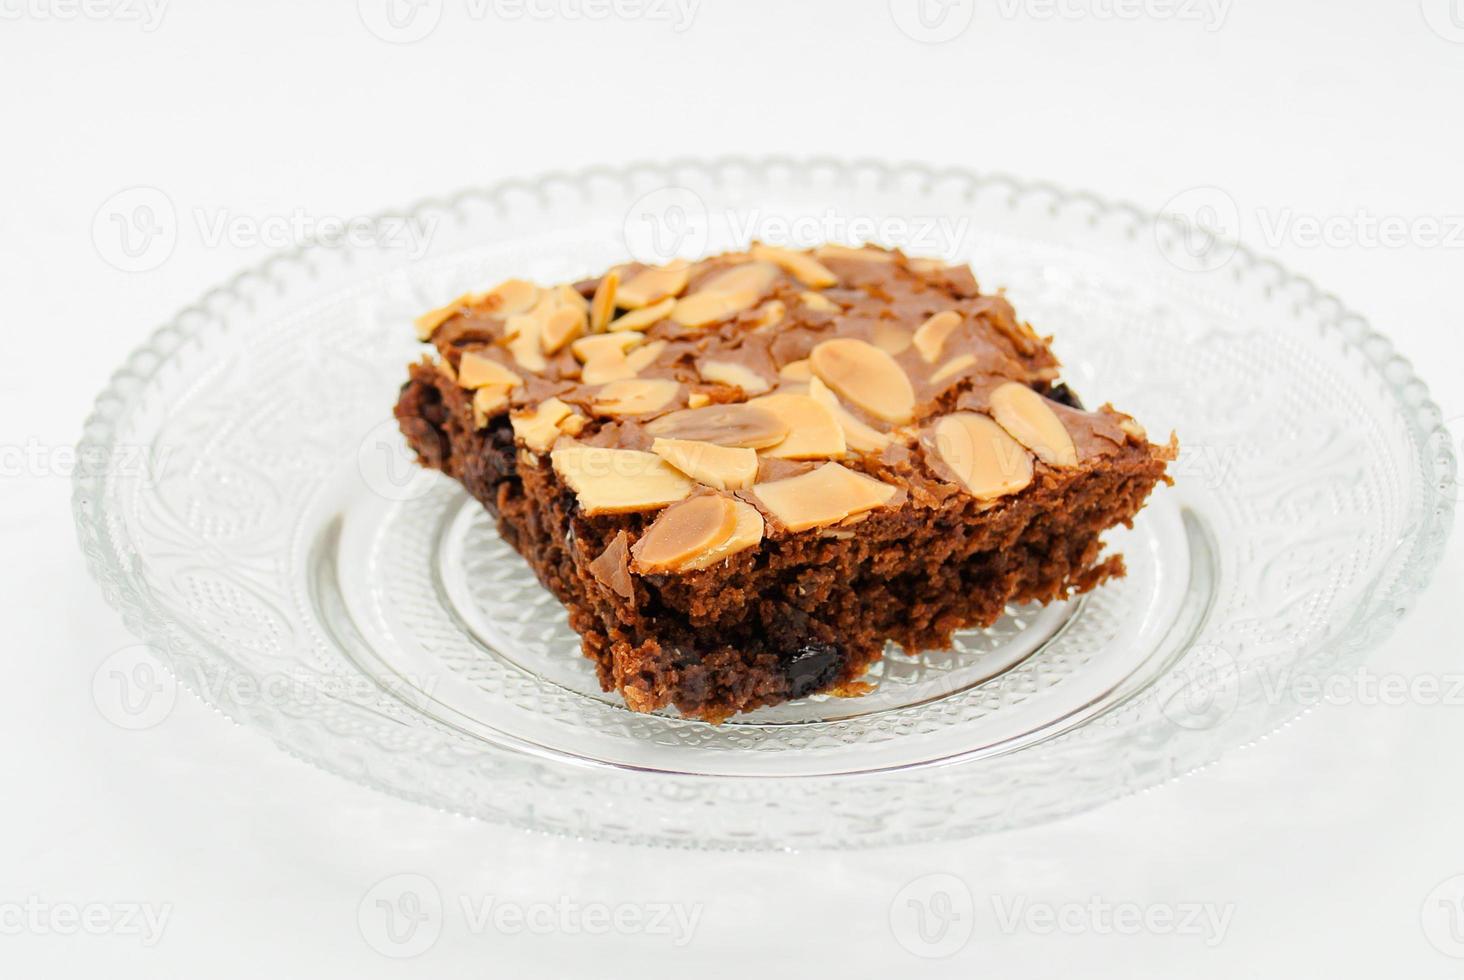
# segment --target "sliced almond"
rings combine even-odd
[[[746,365],[735,361],[704,360],[697,363],[697,369],[703,380],[739,388],[749,395],[763,394],[771,389],[771,384],[762,376]]]
[[[526,370],[537,373],[543,371],[547,366],[542,350],[541,337],[543,323],[540,317],[533,314],[518,314],[509,317],[506,323],[506,329],[510,337],[506,345],[518,364]]]
[[[665,340],[657,340],[628,352],[625,356],[627,364],[634,372],[638,373],[653,364],[668,345]]]
[[[635,512],[658,509],[685,498],[695,489],[693,482],[653,453],[586,446],[573,443],[554,448],[550,455],[555,470],[576,495],[581,508],[586,515]]]
[[[970,412],[960,412],[941,418],[931,431],[934,452],[968,493],[982,500],[992,500],[1020,491],[1031,483],[1033,476],[1032,456],[999,425],[987,416]]]
[[[638,372],[629,364],[624,353],[612,348],[596,354],[584,364],[581,373],[581,382],[591,385],[602,385],[634,378]]]
[[[829,409],[833,413],[843,430],[847,447],[857,452],[879,452],[888,447],[892,440],[889,436],[869,426],[852,415],[839,401],[837,397],[818,377],[812,377],[809,383],[809,395]]]
[[[719,490],[740,490],[751,486],[755,479],[759,465],[756,451],[749,448],[733,448],[702,441],[656,438],[651,450],[676,468],[698,482]]]
[[[1035,391],[1017,382],[1006,382],[991,392],[989,403],[992,416],[1001,427],[1049,466],[1073,467],[1078,465],[1079,457],[1072,437],[1045,399]]]
[[[582,310],[588,313],[591,303],[577,290],[573,286],[561,284],[552,291],[558,306],[571,306]]]
[[[596,334],[576,340],[571,344],[571,350],[576,358],[584,363],[605,352],[616,351],[622,354],[644,341],[644,335],[635,331],[613,331],[602,334]]]
[[[939,385],[959,375],[977,364],[974,354],[966,353],[953,358],[947,362],[931,375],[930,384]]]
[[[616,296],[619,284],[619,272],[612,270],[601,279],[596,288],[590,307],[590,330],[594,333],[603,332],[613,316],[616,305]]]
[[[525,312],[533,308],[540,298],[540,290],[534,283],[520,279],[509,279],[476,297],[472,305],[476,307],[486,307],[488,312],[505,317]]]
[[[895,262],[895,256],[891,253],[867,247],[860,247],[854,248],[836,244],[827,244],[816,249],[813,254],[821,259],[873,262],[886,264]]]
[[[478,351],[465,351],[460,358],[458,373],[458,383],[462,388],[477,389],[490,385],[513,387],[523,384],[520,376],[499,362]]]
[[[806,291],[800,294],[800,299],[803,304],[813,310],[832,314],[842,312],[842,307],[836,304],[821,293],[810,291]]]
[[[709,395],[703,392],[692,392],[688,397],[688,408],[699,408],[710,404],[711,400]]]
[[[472,404],[475,429],[483,429],[488,423],[489,419],[505,410],[509,406],[511,386],[506,385],[488,385],[475,390]]]
[[[896,323],[882,320],[875,323],[872,329],[872,338],[874,345],[892,355],[898,355],[908,349],[912,343],[912,336],[909,330]]]
[[[634,274],[617,288],[616,305],[629,310],[637,310],[659,304],[680,295],[686,288],[689,276],[689,268],[684,262],[669,266],[646,268]]]
[[[1147,442],[1148,438],[1146,429],[1133,418],[1125,416],[1121,418],[1117,424],[1120,429],[1128,436],[1139,442]]]
[[[654,436],[675,439],[710,442],[730,447],[761,449],[777,445],[787,437],[790,428],[779,416],[768,410],[749,404],[712,405],[674,412],[653,421],[646,426],[646,431]]]
[[[765,331],[777,326],[784,318],[786,314],[786,306],[782,301],[772,300],[759,308],[755,316],[748,325],[749,329],[755,331]]]
[[[698,285],[697,293],[714,292],[727,294],[749,292],[756,293],[759,299],[768,291],[779,276],[779,269],[774,263],[763,261],[753,261],[737,265],[711,277]]]
[[[779,371],[780,378],[787,381],[800,382],[808,382],[812,376],[812,371],[808,359],[804,358],[799,360],[787,363]]]
[[[641,415],[660,411],[675,401],[680,392],[680,383],[669,379],[646,379],[632,378],[608,383],[594,395],[592,406],[595,414],[618,416]]]
[[[948,310],[933,315],[924,322],[914,335],[914,345],[926,363],[933,364],[939,359],[943,348],[950,334],[962,323],[963,317],[958,311]]]
[[[827,288],[838,284],[838,277],[830,270],[808,254],[766,245],[756,245],[750,251],[754,258],[774,263],[805,285],[814,288]]]
[[[458,380],[457,372],[450,360],[444,357],[434,362],[438,371],[456,384]]]
[[[458,298],[446,305],[427,312],[415,318],[414,323],[419,341],[428,341],[441,325],[460,313],[465,306],[469,305],[473,297],[469,294]]]
[[[752,492],[763,506],[791,531],[795,532],[836,523],[850,517],[888,504],[899,493],[897,488],[851,470],[837,463],[829,462],[810,472],[786,479],[756,485]]]
[[[724,542],[732,534],[737,522],[737,513],[730,499],[721,495],[704,493],[681,501],[664,510],[631,549],[634,570],[642,574],[666,571]]]
[[[761,542],[765,528],[764,520],[756,508],[740,500],[734,500],[733,505],[736,517],[734,529],[727,539],[720,544],[682,563],[676,570],[681,572],[705,569],[719,563],[732,555],[756,546]]]
[[[551,355],[555,354],[571,341],[583,335],[588,328],[588,318],[584,309],[574,306],[560,305],[543,320],[541,332],[541,346],[544,353]]]
[[[765,454],[777,458],[800,460],[836,458],[845,454],[847,448],[844,432],[838,421],[827,407],[808,395],[792,393],[779,393],[755,399],[747,403],[751,407],[764,409],[778,416],[789,429],[787,437],[776,445],[764,450]]]
[[[573,413],[573,409],[556,397],[551,397],[531,410],[510,413],[510,421],[516,438],[528,448],[539,453],[547,452],[561,433],[560,423]]]
[[[684,327],[701,327],[730,318],[756,305],[761,300],[761,293],[751,290],[744,290],[737,292],[701,291],[678,300],[671,314],[671,319]]]
[[[816,345],[810,356],[812,371],[843,399],[879,418],[897,424],[908,423],[913,416],[915,397],[909,378],[890,354],[869,343],[851,338],[839,338]]]
[[[666,298],[660,302],[635,309],[611,321],[608,326],[609,331],[644,331],[657,322],[669,316],[676,305],[675,298]]]

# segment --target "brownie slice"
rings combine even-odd
[[[422,464],[450,474],[495,515],[500,530],[565,606],[602,683],[639,712],[666,707],[708,721],[819,692],[858,694],[859,679],[891,640],[910,650],[949,647],[954,630],[993,623],[1008,602],[1049,601],[1084,592],[1123,572],[1122,557],[1102,555],[1101,532],[1134,517],[1176,453],[1175,441],[1156,446],[1134,420],[1107,405],[1088,412],[1062,383],[1048,342],[1019,320],[1003,296],[981,294],[969,270],[879,249],[826,246],[810,253],[760,246],[690,264],[622,266],[597,279],[547,289],[518,279],[462,298],[417,320],[437,354],[411,366],[395,412]]]

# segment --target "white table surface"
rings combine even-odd
[[[156,324],[267,249],[211,239],[209,221],[267,228],[283,215],[348,216],[516,173],[689,154],[784,152],[915,158],[1050,179],[1156,207],[1190,186],[1218,185],[1239,204],[1243,239],[1339,292],[1410,354],[1448,416],[1464,416],[1458,376],[1464,358],[1464,240],[1432,242],[1425,218],[1460,226],[1464,29],[1442,2],[1019,0],[957,0],[932,32],[965,28],[943,44],[924,43],[899,31],[886,0],[805,3],[707,0],[685,7],[593,0],[421,0],[436,28],[415,44],[382,41],[379,3],[0,0],[0,325],[0,442],[7,678],[0,688],[0,977],[786,976],[1077,976],[1458,977],[1464,967],[1424,900],[1463,869],[1464,703],[1351,704],[1318,709],[1278,734],[1177,782],[1057,824],[965,842],[850,854],[748,855],[676,853],[535,837],[401,803],[308,767],[184,697],[163,724],[135,733],[111,725],[92,702],[91,677],[108,654],[133,642],[87,577],[72,531],[66,451],[106,376]],[[1431,588],[1371,663],[1378,672],[1448,680],[1464,673],[1457,622],[1464,550],[1456,540]],[[93,218],[117,190],[140,185],[162,189],[181,215],[175,249],[144,272],[118,270],[92,236]],[[446,906],[420,957],[393,960],[357,924],[373,884],[401,873],[425,875]],[[974,908],[933,946],[889,918],[897,897],[930,897],[933,872],[957,877]],[[1191,905],[1220,914],[1225,927],[1108,933],[1105,908],[1128,905],[1183,915]],[[592,903],[647,916],[662,904],[697,918],[689,932],[628,926],[597,935],[578,915]],[[1407,243],[1379,242],[1366,233],[1370,218],[1408,222]],[[492,898],[511,912],[486,924],[463,913]],[[1046,935],[1041,910],[1083,904]],[[1306,219],[1327,221],[1334,244],[1308,241]],[[128,920],[132,908],[162,916],[160,935]],[[537,916],[535,929],[513,929],[513,909]],[[1024,915],[1004,928],[1002,914],[1021,901]]]

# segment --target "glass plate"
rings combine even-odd
[[[993,831],[1069,814],[1188,771],[1277,728],[1301,709],[1276,678],[1347,669],[1384,636],[1436,566],[1452,517],[1454,462],[1436,407],[1406,361],[1331,295],[1195,225],[1047,187],[957,170],[824,160],[731,159],[541,176],[434,201],[360,225],[350,241],[283,254],[206,295],[133,355],[99,399],[82,441],[74,501],[82,545],[109,600],[182,683],[231,718],[260,728],[290,753],[391,793],[485,819],[566,835],[702,847],[767,848],[865,845]],[[739,717],[721,726],[629,711],[599,690],[560,609],[457,485],[413,465],[390,416],[406,363],[420,355],[409,321],[446,298],[512,275],[564,282],[627,258],[660,259],[742,246],[750,236],[797,245],[868,239],[972,265],[986,288],[1005,287],[1023,316],[1054,336],[1070,382],[1091,403],[1113,400],[1163,438],[1172,427],[1184,444],[1173,487],[1160,489],[1137,521],[1108,538],[1128,558],[1129,576],[1073,603],[1011,609],[995,627],[963,633],[955,652],[888,652],[863,699],[816,697]]]

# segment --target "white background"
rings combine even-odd
[[[1340,293],[1411,355],[1448,416],[1463,416],[1464,241],[1381,244],[1368,238],[1365,217],[1460,222],[1464,27],[1451,28],[1447,0],[1235,0],[1229,4],[1064,0],[1053,17],[1039,0],[959,0],[946,14],[959,36],[934,45],[899,30],[886,0],[701,0],[688,26],[634,1],[604,20],[575,17],[583,0],[539,0],[535,17],[464,0],[427,3],[437,27],[416,44],[382,41],[353,2],[177,2],[148,14],[139,0],[0,0],[0,324],[0,445],[7,672],[0,688],[0,975],[9,977],[520,976],[816,975],[1458,977],[1464,968],[1433,945],[1420,915],[1433,888],[1463,870],[1464,704],[1351,705],[1321,708],[1274,736],[1178,782],[1055,825],[968,842],[863,853],[741,856],[665,852],[537,838],[400,803],[307,767],[184,696],[161,725],[135,733],[111,725],[92,702],[91,677],[108,654],[133,642],[87,578],[70,524],[66,457],[96,390],[146,333],[207,288],[267,251],[207,239],[218,215],[245,229],[295,214],[344,217],[519,173],[690,154],[789,152],[918,159],[1045,178],[1156,208],[1191,186],[1218,185],[1240,205],[1243,239]],[[1447,678],[1463,672],[1457,628],[1464,550],[1456,543],[1412,616],[1371,661],[1377,672]],[[469,925],[460,898],[518,905],[597,902],[633,911],[668,902],[700,913],[689,942],[647,931],[589,935],[557,912],[546,935]],[[1224,935],[1104,934],[1088,912],[1049,936],[1029,917],[1003,932],[994,905],[1056,906],[1095,899],[1175,910],[1196,902],[1230,915]],[[372,885],[400,872],[427,875],[448,909],[435,942],[414,960],[386,958],[357,925]],[[139,184],[164,191],[180,215],[176,248],[146,272],[115,269],[92,219],[114,193]],[[63,936],[12,917],[28,900],[54,911],[142,903],[170,917],[156,944],[122,926]],[[890,921],[890,910],[941,885],[974,904],[938,948]],[[1307,242],[1296,217],[1331,221],[1335,245]]]

